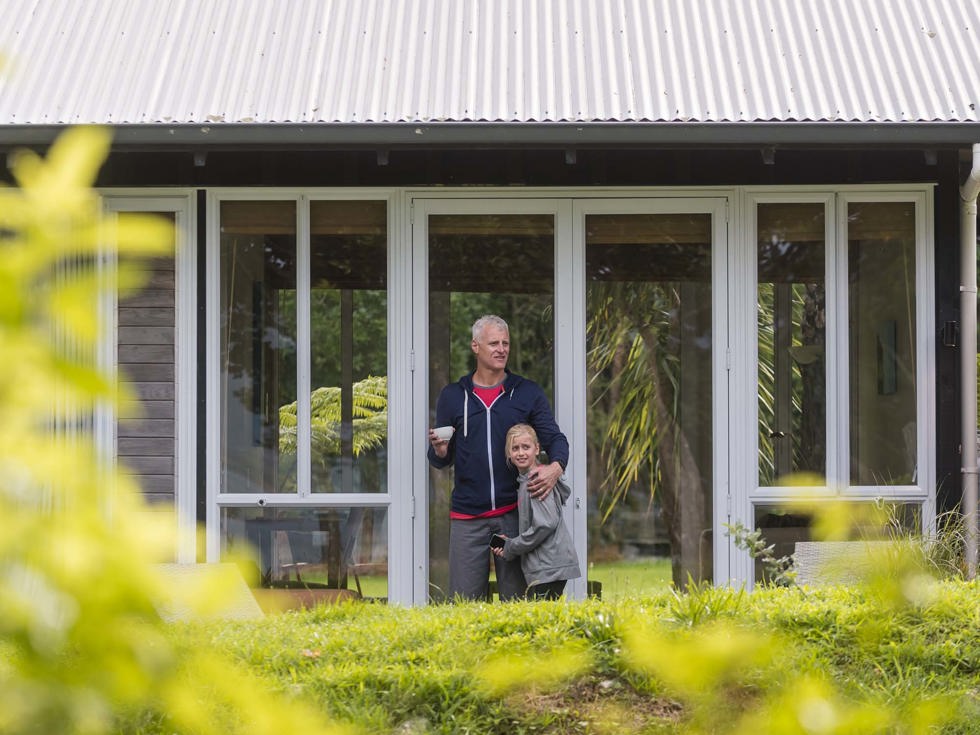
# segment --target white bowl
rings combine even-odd
[[[433,429],[434,432],[439,440],[448,442],[452,437],[454,433],[454,426],[441,426]]]

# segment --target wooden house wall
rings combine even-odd
[[[176,393],[175,376],[175,273],[173,256],[152,260],[147,270],[148,279],[144,288],[137,293],[119,301],[117,313],[117,356],[120,381],[136,400],[123,406],[117,428],[117,455],[122,471],[132,474],[139,483],[147,500],[154,504],[173,504],[175,499],[175,465],[176,455],[175,410]]]

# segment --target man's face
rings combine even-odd
[[[476,358],[478,367],[494,370],[501,370],[506,367],[510,348],[509,335],[507,331],[492,325],[484,328],[479,340],[473,340],[471,344]]]

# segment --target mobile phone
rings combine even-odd
[[[490,543],[490,548],[503,548],[506,540],[504,536],[495,533],[491,536]]]

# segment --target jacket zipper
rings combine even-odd
[[[486,444],[490,474],[490,492],[491,510],[496,510],[496,499],[495,476],[492,447],[491,416],[491,406],[485,407],[486,411]]]
[[[484,404],[486,415],[486,445],[490,475],[490,492],[491,510],[496,510],[496,493],[495,476],[492,446],[492,431],[491,410],[493,406],[506,393],[502,391],[488,407]]]

